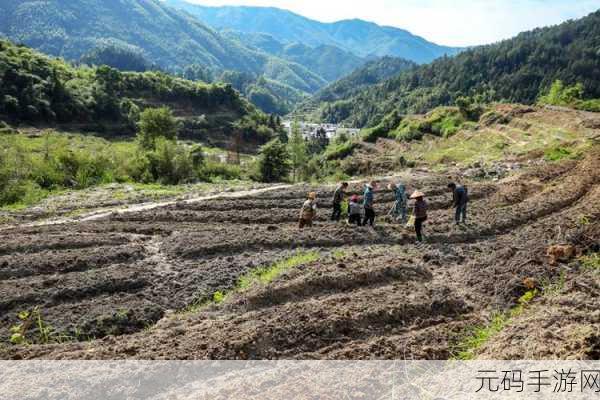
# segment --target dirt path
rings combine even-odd
[[[30,227],[54,225],[93,221],[109,217],[112,215],[121,215],[125,214],[152,210],[172,206],[178,204],[192,204],[205,201],[220,199],[232,199],[256,195],[267,192],[284,189],[292,185],[278,185],[266,188],[247,190],[243,190],[230,193],[221,193],[213,195],[196,197],[190,199],[180,200],[173,200],[158,202],[150,202],[119,207],[110,207],[98,210],[75,217],[71,218],[56,218],[32,223],[15,225],[1,226],[0,231],[4,230],[13,229],[17,227]]]

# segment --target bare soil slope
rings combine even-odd
[[[510,309],[527,290],[523,279],[532,278],[535,282],[556,281],[562,273],[568,283],[552,297],[544,295],[532,303],[531,307],[482,349],[482,357],[535,358],[572,357],[597,358],[600,340],[600,276],[580,268],[578,262],[550,264],[545,249],[560,242],[575,245],[580,253],[598,251],[600,204],[600,150],[595,148],[582,160],[547,164],[528,169],[504,182],[471,182],[470,224],[463,229],[453,225],[446,175],[422,174],[405,180],[410,189],[418,188],[426,192],[431,209],[426,229],[427,245],[415,246],[412,231],[381,219],[376,229],[351,227],[326,221],[332,187],[318,187],[322,208],[315,228],[299,231],[295,219],[309,186],[296,186],[239,199],[216,199],[195,204],[176,204],[168,207],[65,225],[14,228],[0,232],[0,337],[8,339],[10,326],[18,323],[17,312],[38,307],[45,323],[76,339],[63,343],[18,346],[6,344],[0,350],[1,358],[120,359],[210,359],[317,358],[346,359],[396,358],[443,359],[451,357],[458,341],[470,327],[487,322],[494,311]],[[229,290],[249,271],[284,259],[300,249],[316,250],[320,259],[294,268],[267,285],[256,285],[219,303],[186,313],[174,313],[212,298],[216,292]],[[384,215],[392,205],[393,195],[384,189],[376,195],[378,215]]]

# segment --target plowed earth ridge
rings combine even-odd
[[[424,190],[431,206],[425,229],[426,245],[415,245],[413,232],[384,217],[393,204],[393,196],[385,187],[386,179],[376,194],[377,227],[358,228],[328,221],[332,187],[317,187],[321,208],[314,228],[298,230],[296,218],[309,186],[286,186],[233,196],[223,196],[103,215],[53,224],[17,226],[0,232],[0,338],[6,343],[11,325],[18,323],[17,312],[38,308],[45,323],[71,339],[64,343],[39,343],[34,327],[29,333],[31,346],[4,345],[0,350],[2,358],[183,359],[241,359],[316,358],[347,359],[395,358],[444,359],[452,356],[453,347],[467,328],[487,321],[491,313],[513,307],[526,290],[523,279],[554,280],[564,271],[575,273],[567,264],[551,265],[545,253],[549,245],[571,242],[581,254],[593,250],[598,242],[600,175],[600,153],[594,150],[582,161],[538,166],[501,182],[467,182],[471,195],[468,226],[456,228],[446,187],[448,177],[431,173],[402,178],[409,188]],[[223,303],[210,305],[185,313],[178,312],[234,289],[241,277],[258,268],[268,266],[305,250],[318,251],[319,258],[286,271],[270,283],[255,285],[227,297]],[[599,333],[593,329],[567,353],[590,358]],[[588,296],[598,296],[600,284],[596,282]],[[362,186],[353,182],[350,192],[360,192]],[[585,323],[597,328],[600,321],[592,319]],[[565,350],[555,346],[557,354],[564,356]],[[488,357],[497,355],[488,349]]]

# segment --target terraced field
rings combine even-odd
[[[454,356],[456,345],[471,327],[486,323],[494,311],[510,309],[527,290],[524,279],[550,283],[566,275],[568,282],[586,282],[561,289],[574,291],[569,302],[555,304],[537,325],[523,323],[524,332],[512,327],[499,339],[510,343],[514,352],[526,352],[526,337],[535,331],[539,346],[527,357],[594,357],[600,345],[600,313],[592,300],[600,295],[600,277],[573,264],[550,265],[545,251],[549,245],[571,242],[582,253],[597,251],[600,238],[600,153],[596,149],[583,160],[549,164],[533,168],[500,182],[469,182],[471,197],[468,226],[455,227],[446,186],[449,177],[421,171],[403,179],[410,189],[425,190],[431,209],[425,231],[427,244],[415,245],[412,231],[381,217],[375,229],[352,227],[327,221],[333,187],[317,187],[322,209],[314,229],[297,229],[297,213],[309,186],[293,186],[236,199],[224,198],[115,215],[91,221],[33,227],[15,227],[0,232],[0,336],[5,344],[0,349],[1,358],[184,359],[237,359],[312,358],[351,359],[393,358],[444,359]],[[318,254],[313,260],[288,269],[271,281],[240,288],[240,279],[259,269],[308,251]],[[52,326],[49,339],[40,334],[37,321],[25,331],[29,345],[9,345],[10,328],[19,323],[18,312],[38,310],[43,326]],[[560,343],[543,333],[565,329],[554,316],[572,309],[568,338]],[[386,189],[376,194],[377,213],[383,217],[392,205],[393,197]],[[489,343],[484,356],[515,357],[515,353],[500,353],[501,343]],[[350,188],[359,192],[361,183]],[[590,312],[575,311],[583,307]]]

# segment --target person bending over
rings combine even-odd
[[[333,204],[333,209],[331,217],[331,221],[339,221],[341,217],[342,211],[342,203],[344,200],[345,194],[348,187],[348,183],[342,182],[336,189],[334,193],[332,202]]]
[[[316,203],[317,196],[315,192],[308,193],[308,199],[304,203],[301,209],[299,223],[299,228],[302,229],[306,226],[307,227],[312,227],[314,218],[316,217],[317,205],[317,201]]]

